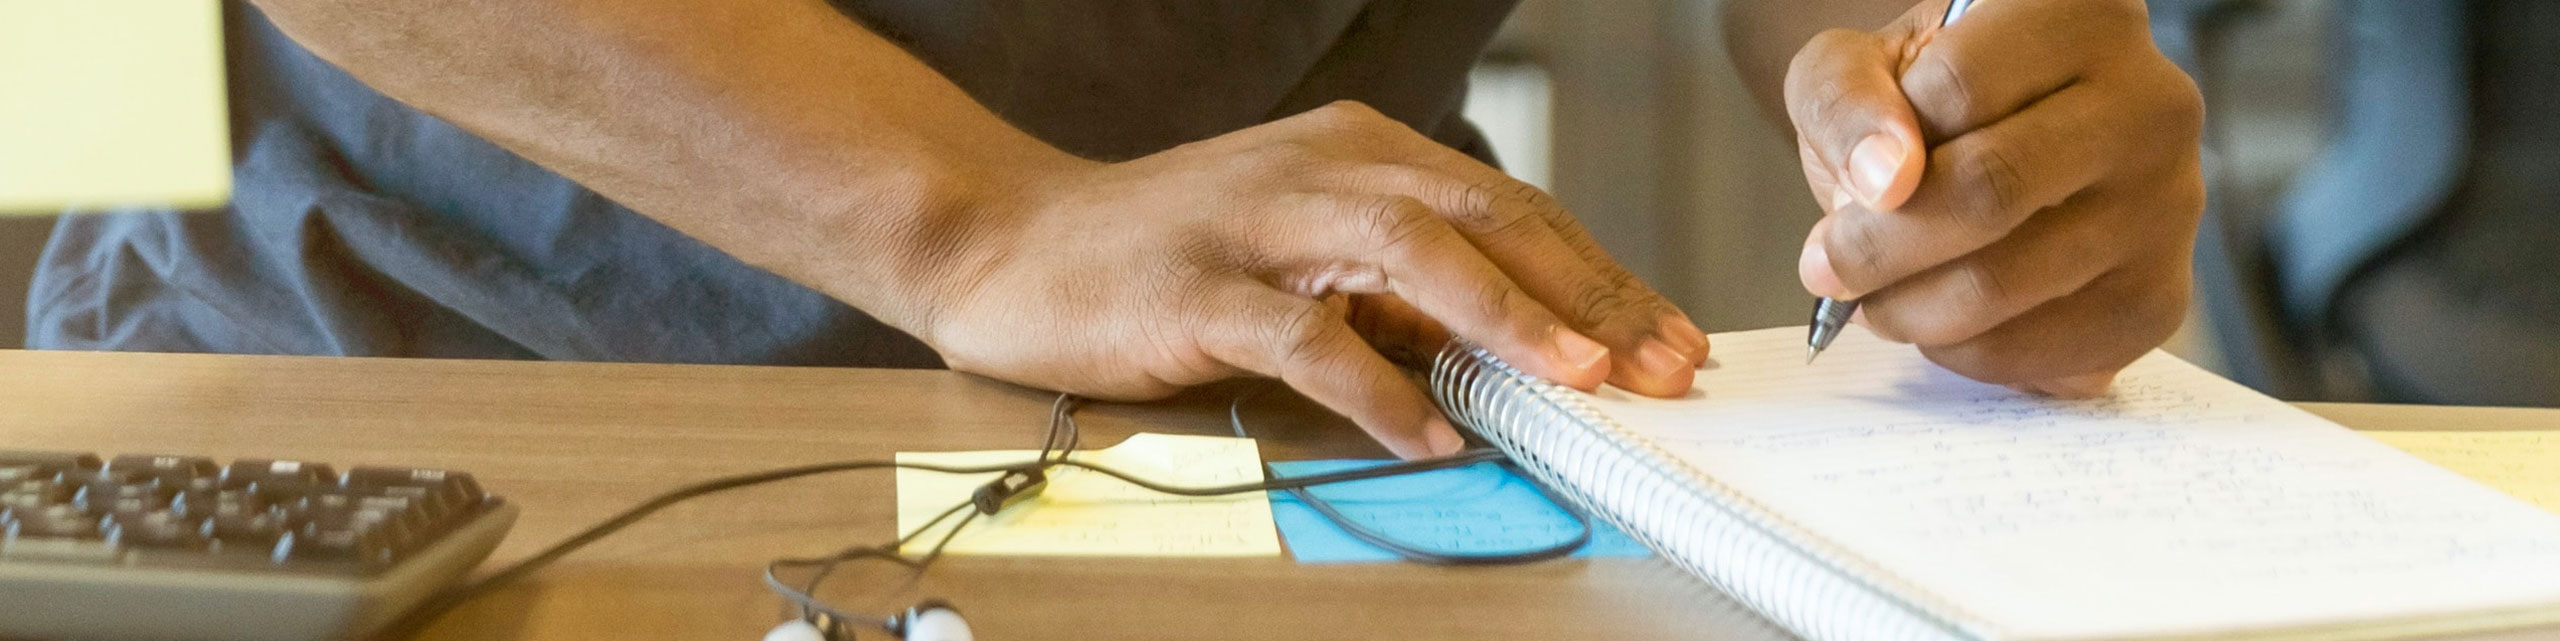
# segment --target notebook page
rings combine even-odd
[[[1792,522],[2018,639],[2092,639],[2226,633],[2560,605],[2560,518],[2155,351],[2124,373],[2108,398],[2084,401],[2041,399],[1974,382],[1931,365],[1912,348],[1885,342],[1854,328],[1814,365],[1804,365],[1801,327],[1715,335],[1713,358],[1686,399],[1647,399],[1606,388],[1587,401],[1626,428]]]

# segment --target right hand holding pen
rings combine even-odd
[[[1706,338],[1682,313],[1610,259],[1550,197],[1361,105],[1345,102],[1123,163],[1086,163],[1036,179],[991,207],[947,266],[955,274],[918,332],[957,370],[1104,399],[1156,399],[1188,386],[1249,374],[1273,376],[1354,421],[1401,457],[1453,453],[1462,442],[1423,393],[1381,353],[1426,359],[1452,334],[1475,342],[1532,374],[1583,390],[1608,382],[1652,396],[1684,394],[1707,351]]]

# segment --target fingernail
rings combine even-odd
[[[1610,353],[1606,347],[1576,332],[1559,327],[1554,332],[1554,341],[1557,353],[1568,364],[1577,371],[1587,371],[1595,369]]]
[[[1852,149],[1849,159],[1850,179],[1861,201],[1872,207],[1886,194],[1908,153],[1902,144],[1886,134],[1872,134],[1862,140]]]
[[[1435,416],[1427,420],[1425,427],[1425,438],[1431,456],[1448,456],[1456,453],[1464,447],[1464,441],[1452,425],[1443,418]]]
[[[1639,360],[1646,372],[1668,375],[1690,367],[1690,360],[1666,342],[1657,339],[1648,341],[1640,351]]]
[[[1807,291],[1818,296],[1837,298],[1844,298],[1847,292],[1832,267],[1824,245],[1817,242],[1806,246],[1800,258],[1799,267],[1800,278]]]
[[[1706,336],[1696,326],[1685,319],[1667,316],[1658,323],[1657,335],[1662,337],[1686,359],[1694,359],[1702,354],[1707,345]]]

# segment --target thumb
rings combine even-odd
[[[1842,193],[1825,196],[1827,204],[1852,200],[1872,211],[1891,211],[1901,206],[1915,190],[1926,164],[1925,151],[1915,114],[1897,80],[1901,54],[1889,39],[1873,33],[1836,29],[1815,36],[1791,63],[1784,88],[1788,111],[1800,141],[1819,159],[1806,170],[1830,172],[1828,177],[1807,176],[1816,183],[1827,181]]]

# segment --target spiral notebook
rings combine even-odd
[[[1813,640],[2560,639],[2560,518],[2157,351],[2128,367],[2107,398],[2072,402],[2038,398],[1965,379],[1930,363],[1916,351],[1853,329],[1812,365],[1804,364],[1801,327],[1715,335],[1714,354],[1686,399],[1649,399],[1612,389],[1585,393],[1538,381],[1477,348],[1443,352],[1430,375],[1436,397],[1450,415],[1511,454],[1531,473],[1713,587],[1788,631]]]

